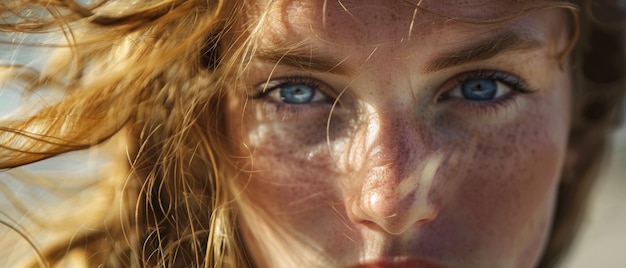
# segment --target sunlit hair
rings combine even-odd
[[[224,95],[235,86],[256,51],[255,36],[265,18],[250,19],[245,11],[254,3],[225,0],[92,1],[88,4],[70,0],[17,0],[0,4],[2,43],[9,45],[48,47],[54,52],[43,70],[15,64],[0,65],[0,79],[5,83],[19,86],[26,97],[48,90],[61,90],[64,98],[28,108],[37,110],[0,118],[0,166],[19,180],[29,176],[16,167],[69,152],[93,147],[108,141],[116,150],[113,168],[93,185],[84,185],[98,198],[78,199],[79,207],[61,207],[48,213],[60,215],[53,221],[37,219],[17,196],[10,198],[24,218],[33,218],[25,224],[15,219],[0,218],[6,228],[26,241],[32,246],[24,256],[25,266],[49,266],[72,263],[86,266],[125,267],[157,266],[162,267],[252,267],[237,227],[237,193],[231,180],[236,174],[224,129]],[[579,14],[571,2],[546,2],[510,16],[489,20],[458,18],[421,8],[421,1],[407,2],[414,6],[417,12],[427,12],[472,24],[498,24],[537,10],[548,8],[563,8],[570,11],[572,19],[572,46],[562,53],[565,58],[570,54],[575,71],[575,103],[570,143],[570,157],[565,167],[552,234],[541,265],[550,266],[561,256],[573,238],[609,132],[614,127],[624,91],[626,67],[623,46],[623,21],[600,22],[592,12],[598,9],[589,3],[580,3],[585,9]],[[59,232],[59,236],[47,243],[37,242],[38,232]],[[598,35],[605,44],[618,46],[609,51],[596,48]],[[14,245],[2,238],[0,252],[9,252]],[[596,69],[609,61],[611,68]],[[574,49],[579,32],[581,40]],[[39,34],[47,34],[42,42]]]

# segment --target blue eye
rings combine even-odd
[[[271,79],[264,83],[258,84],[255,89],[256,95],[249,96],[259,111],[262,119],[283,122],[296,122],[303,124],[315,122],[326,122],[329,116],[336,104],[334,99],[327,94],[332,94],[336,91],[324,82],[316,78],[307,76],[293,76]]]
[[[319,89],[328,87],[322,82],[310,77],[290,77],[273,80],[266,84],[263,84],[259,86],[264,91],[253,97],[256,98],[267,97],[277,103],[281,103],[293,105],[303,105],[317,103],[331,100],[330,98]]]
[[[493,80],[481,79],[479,80],[472,80],[464,82],[460,85],[461,89],[462,96],[466,99],[471,100],[481,101],[486,100],[491,100],[495,97],[498,92],[498,83]]]
[[[510,74],[496,71],[477,71],[463,74],[453,82],[457,83],[453,88],[441,96],[442,99],[450,98],[461,99],[477,102],[483,102],[497,100],[510,94],[514,91],[522,93],[527,93],[529,92],[523,82],[518,78]]]
[[[293,104],[304,104],[309,103],[313,100],[316,95],[316,90],[309,86],[301,84],[286,84],[278,88],[280,100],[286,103]]]

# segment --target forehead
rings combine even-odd
[[[400,42],[413,38],[422,38],[435,34],[444,25],[449,29],[456,27],[467,27],[472,24],[458,22],[462,20],[477,21],[486,21],[510,17],[531,7],[535,7],[545,1],[495,0],[363,0],[319,0],[303,1],[281,0],[273,1],[267,0],[255,1],[256,8],[251,15],[263,19],[262,23],[264,30],[270,31],[271,38],[276,39],[270,41],[295,40],[312,37],[338,44],[352,45],[356,43],[381,44],[389,42]],[[497,28],[501,24],[492,24],[491,28]]]

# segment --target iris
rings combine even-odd
[[[291,104],[306,104],[311,102],[314,98],[316,93],[315,89],[309,86],[301,84],[287,84],[279,87],[280,98],[283,102]]]
[[[481,79],[477,80],[472,80],[461,83],[461,90],[463,97],[469,100],[474,100],[478,101],[491,100],[496,96],[498,89],[498,83],[494,80]]]

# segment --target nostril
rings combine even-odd
[[[406,217],[404,218],[400,215],[395,215],[382,220],[361,220],[355,223],[359,225],[368,229],[386,233],[392,235],[401,235],[414,230],[421,228],[434,220],[433,218],[425,219],[420,219],[416,221],[410,220]]]

